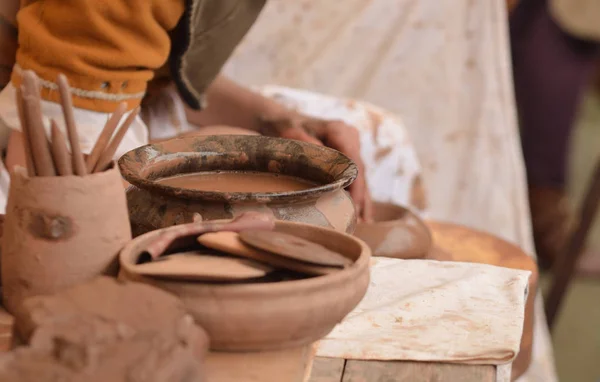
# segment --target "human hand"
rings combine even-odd
[[[360,142],[358,130],[342,121],[332,121],[319,119],[301,115],[297,115],[293,117],[274,120],[264,120],[264,127],[261,132],[265,135],[276,136],[288,139],[292,139],[329,147],[338,150],[355,162],[359,170],[357,178],[349,187],[349,191],[356,206],[359,219],[366,221],[372,221],[372,202],[366,181],[364,164],[360,155]]]

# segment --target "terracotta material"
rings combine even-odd
[[[223,125],[215,125],[209,126],[202,127],[194,131],[188,132],[180,135],[179,137],[194,137],[198,136],[219,135],[260,135],[258,132],[238,127]]]
[[[181,175],[160,179],[159,183],[172,187],[198,190],[202,191],[237,192],[248,192],[257,193],[300,191],[317,186],[314,183],[308,182],[300,178],[277,174],[261,172],[204,172]]]
[[[281,220],[304,222],[345,232],[353,232],[356,220],[355,208],[349,195],[343,189],[352,183],[357,174],[357,167],[350,159],[337,151],[328,148],[295,141],[259,136],[244,136],[222,135],[176,139],[141,147],[126,154],[119,160],[120,171],[131,185],[127,192],[128,203],[134,236],[171,225],[192,222],[196,213],[204,220],[230,219],[244,211],[252,210],[267,213]],[[170,187],[159,183],[158,179],[183,174],[216,170],[225,171],[249,171],[268,172],[299,177],[321,185],[306,190],[270,193],[214,192]]]
[[[194,216],[194,223],[179,225],[176,229],[172,229],[150,242],[143,254],[150,258],[155,259],[162,255],[168,249],[179,248],[186,245],[186,238],[197,236],[206,232],[229,231],[236,232],[249,229],[272,231],[275,226],[275,222],[272,216],[267,215],[251,211],[246,211],[230,221],[220,222],[203,222]]]
[[[428,228],[421,219],[407,208],[391,204],[381,203],[374,203],[374,223],[366,223],[362,222],[357,225],[354,235],[365,241],[370,246],[374,256],[378,256],[405,259],[416,259],[425,258],[431,247],[432,242],[431,235]]]
[[[315,354],[315,346],[311,344],[300,347],[266,352],[210,352],[206,360],[206,372],[208,381],[229,382],[309,382],[311,367]]]
[[[352,264],[353,261],[336,252],[331,251],[323,246],[308,240],[293,235],[277,232],[249,230],[240,232],[239,237],[246,244],[258,249],[299,261],[315,265],[335,267],[343,267]]]
[[[369,266],[370,250],[363,242],[349,235],[332,230],[306,224],[277,221],[275,231],[293,234],[320,244],[355,261],[352,265],[329,275],[291,281],[245,284],[210,284],[187,282],[175,282],[131,274],[128,270],[137,260],[149,243],[161,235],[178,228],[174,227],[148,233],[135,239],[124,248],[120,255],[121,271],[119,277],[146,283],[159,287],[180,297],[198,324],[208,331],[211,341],[211,349],[234,351],[262,351],[296,347],[310,344],[328,334],[359,302],[366,292],[369,280]]]
[[[198,242],[206,247],[238,256],[256,260],[262,263],[268,264],[274,267],[288,270],[308,275],[323,275],[339,271],[338,269],[314,265],[305,263],[253,248],[247,245],[240,240],[238,233],[225,231],[204,234],[198,237]]]
[[[14,312],[18,305],[27,297],[40,294],[50,294],[66,287],[86,281],[100,274],[116,274],[116,258],[119,251],[131,238],[125,195],[119,172],[115,166],[104,172],[81,177],[77,176],[45,177],[28,177],[23,168],[17,167],[11,177],[2,245],[2,268],[3,302],[9,312]]]
[[[204,380],[202,362],[208,349],[208,338],[203,330],[195,325],[182,304],[177,298],[156,288],[141,284],[122,282],[106,277],[101,277],[92,281],[69,288],[53,296],[35,297],[27,300],[16,314],[14,332],[25,345],[0,358],[0,381],[36,381],[105,382],[166,381],[183,382]]]
[[[529,281],[529,292],[526,303],[525,310],[524,329],[521,344],[520,351],[512,365],[512,378],[515,379],[526,371],[531,361],[533,335],[534,309],[534,303],[539,277],[538,269],[535,261],[518,247],[495,236],[455,224],[428,221],[427,223],[432,233],[434,246],[426,258],[436,260],[481,263],[494,265],[508,268],[528,270],[532,272]]]
[[[132,271],[143,276],[150,276],[181,280],[194,281],[233,281],[264,277],[268,273],[274,270],[266,265],[250,260],[235,258],[217,254],[212,254],[202,250],[196,251],[184,252],[161,257],[161,261],[155,261],[139,264],[133,267]]]

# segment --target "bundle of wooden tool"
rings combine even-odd
[[[25,71],[23,75],[23,83],[17,90],[17,102],[22,130],[27,169],[29,176],[62,176],[73,175],[82,176],[93,173],[101,172],[109,168],[113,157],[120,143],[139,112],[139,107],[131,112],[113,137],[114,132],[126,111],[126,103],[121,103],[109,119],[88,157],[84,158],[80,146],[69,85],[65,76],[61,74],[57,79],[58,87],[65,125],[71,150],[68,150],[65,137],[54,120],[50,120],[50,130],[51,142],[48,141],[42,116],[40,92],[40,81],[33,71]]]

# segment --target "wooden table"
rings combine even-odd
[[[494,366],[465,365],[436,363],[415,362],[363,361],[324,358],[316,357],[313,363],[311,376],[308,382],[435,382],[496,382],[496,371]],[[13,319],[0,305],[0,353],[9,350]]]
[[[496,382],[496,367],[489,365],[469,365],[417,362],[395,361],[364,361],[323,358],[318,357],[314,360],[310,382],[460,382]]]

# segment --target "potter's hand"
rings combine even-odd
[[[360,154],[360,143],[358,130],[340,121],[329,121],[298,115],[290,118],[263,121],[263,128],[261,132],[265,135],[276,136],[288,139],[292,139],[325,146],[338,150],[355,162],[359,170],[358,177],[348,189],[356,205],[359,219],[370,221],[372,217],[372,204],[364,173],[364,166]]]

